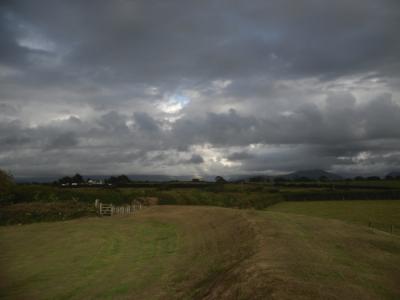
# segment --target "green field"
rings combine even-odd
[[[341,221],[270,211],[262,211],[192,206],[159,206],[145,209],[130,217],[86,218],[62,222],[0,227],[0,299],[6,299],[400,299],[400,238],[365,226],[355,226]]]
[[[396,200],[370,200],[366,201],[362,200],[354,200],[350,201],[308,201],[282,202],[268,208],[269,211],[273,211],[280,212],[298,214],[326,218],[332,218],[362,225],[368,225],[370,222],[373,227],[387,231],[390,231],[390,225],[394,225],[393,229],[396,234],[400,234],[400,201]]]

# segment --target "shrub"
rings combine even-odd
[[[86,204],[73,201],[69,201],[67,202],[52,202],[47,203],[39,202],[23,203],[4,205],[0,206],[0,225],[22,224],[29,223],[47,221],[56,221],[72,219],[87,216],[96,216],[96,211],[93,205]]]
[[[14,180],[11,174],[0,169],[0,203],[2,203],[12,201],[13,197],[13,192],[15,184],[14,185]]]

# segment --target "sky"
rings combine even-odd
[[[1,1],[0,8],[0,168],[11,171],[16,176],[42,176],[58,174],[149,174],[186,175],[279,174],[302,169],[323,169],[342,174],[383,174],[400,169],[400,0],[251,0],[247,1],[223,0],[172,0],[166,1],[144,0],[69,0]]]

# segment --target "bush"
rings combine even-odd
[[[4,171],[0,169],[0,203],[8,202],[12,201],[13,197],[13,193],[14,187],[15,185],[14,180],[11,174]]]
[[[23,224],[28,223],[48,221],[58,221],[72,219],[87,216],[96,216],[96,211],[93,205],[86,204],[73,201],[69,201],[67,202],[59,202],[45,203],[41,202],[23,203],[4,205],[0,206],[0,225]]]
[[[103,202],[118,204],[122,204],[129,201],[129,194],[124,194],[118,189],[88,188],[60,188],[51,186],[33,185],[19,185],[14,188],[13,195],[13,203],[34,202],[51,202],[75,200],[87,203],[94,203],[95,199],[99,199]]]

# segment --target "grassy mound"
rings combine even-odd
[[[274,212],[253,211],[208,207],[196,207],[163,206],[148,208],[130,217],[90,218],[61,222],[14,226],[0,228],[0,297],[7,299],[398,299],[400,295],[399,281],[400,277],[400,240],[398,236],[386,234],[366,227],[355,226],[338,221]]]

